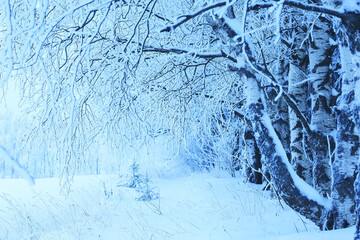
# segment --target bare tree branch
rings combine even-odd
[[[180,16],[179,18],[183,18],[182,20],[170,26],[165,27],[164,29],[160,30],[160,32],[169,32],[172,30],[174,30],[181,25],[186,22],[193,18],[194,18],[199,15],[205,12],[215,8],[225,6],[226,4],[226,0],[225,2],[221,2],[211,5],[200,10],[192,14]]]
[[[145,14],[148,10],[150,5],[153,1],[154,0],[150,0],[146,6],[144,10],[136,24],[134,28],[133,27],[133,31],[132,35],[126,44],[123,51],[126,53],[127,48],[130,43],[134,37],[138,28],[139,25]]]
[[[228,55],[224,52],[222,51],[219,53],[197,53],[187,50],[175,48],[166,49],[162,48],[159,48],[151,46],[144,46],[146,47],[142,50],[145,52],[150,52],[167,53],[184,54],[188,54],[195,57],[208,59],[209,58],[216,58],[221,57],[226,58],[235,63],[237,62],[236,59]]]
[[[329,8],[312,4],[307,4],[300,1],[288,0],[284,0],[283,5],[289,6],[308,11],[322,13],[340,18],[346,22],[356,26],[359,26],[360,22],[360,13],[356,11],[342,11]],[[273,6],[273,4],[271,3],[257,3],[250,6],[249,5],[249,10],[257,10],[265,8],[269,8]]]

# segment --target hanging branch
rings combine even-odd
[[[133,39],[135,35],[139,25],[145,14],[148,10],[150,5],[153,1],[154,0],[150,0],[146,6],[140,17],[135,25],[134,30],[133,28],[133,32],[131,36],[125,46],[123,50],[126,54],[127,47],[128,47],[130,43]]]

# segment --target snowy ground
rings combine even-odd
[[[55,179],[45,179],[37,180],[35,186],[30,186],[23,180],[0,180],[0,240],[6,240],[27,239],[32,240],[82,239],[91,240],[95,239],[118,240],[134,239],[143,240],[169,239],[173,240],[210,239],[229,240],[233,239],[270,240],[298,240],[302,239],[321,240],[339,240],[352,239],[354,228],[342,230],[325,232],[319,232],[314,224],[301,217],[289,208],[283,205],[256,186],[249,184],[245,184],[239,179],[213,176],[208,174],[195,174],[185,177],[161,179],[152,179],[153,190],[161,195],[159,199],[147,202],[136,200],[140,194],[132,188],[124,187],[116,176],[87,176],[75,177],[71,193],[67,194],[60,193],[59,181]]]

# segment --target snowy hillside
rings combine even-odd
[[[102,239],[107,240],[144,240],[170,239],[174,240],[207,239],[219,240],[228,239],[263,239],[274,240],[319,239],[337,240],[352,239],[354,228],[325,232],[319,232],[314,224],[300,216],[288,207],[270,196],[269,192],[263,192],[259,186],[244,183],[239,179],[224,177],[218,177],[208,174],[194,174],[186,177],[163,179],[153,179],[151,185],[153,191],[159,194],[160,198],[150,201],[142,201],[136,200],[142,195],[133,188],[125,187],[124,181],[115,176],[87,176],[75,177],[73,185],[69,194],[61,193],[58,179],[37,179],[35,186],[31,186],[23,180],[0,180],[1,193],[0,204],[0,239],[5,240],[25,239],[52,240],[62,239],[67,240],[77,239],[84,240]]]

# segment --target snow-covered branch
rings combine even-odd
[[[345,21],[345,22],[350,23],[355,26],[359,26],[360,22],[360,12],[355,9],[351,11],[347,10],[340,10],[334,9],[324,6],[319,6],[314,4],[310,4],[304,3],[300,1],[288,0],[284,0],[283,5],[292,7],[304,10],[306,11],[322,13],[340,18]],[[249,10],[257,10],[265,8],[270,8],[274,6],[274,3],[256,3],[249,6]]]
[[[224,6],[227,4],[227,1],[223,1],[225,2],[220,2],[206,7],[192,14],[185,15],[178,17],[182,19],[176,23],[170,26],[168,26],[159,31],[161,32],[169,32],[176,29],[178,27],[188,21],[200,15],[201,14],[213,9],[216,8]]]
[[[236,62],[236,59],[234,58],[222,51],[219,53],[209,53],[194,51],[182,49],[174,48],[169,48],[169,49],[154,47],[150,46],[146,46],[143,50],[145,52],[151,52],[166,53],[185,54],[195,57],[207,59],[220,58],[218,57],[226,58],[233,62]]]

